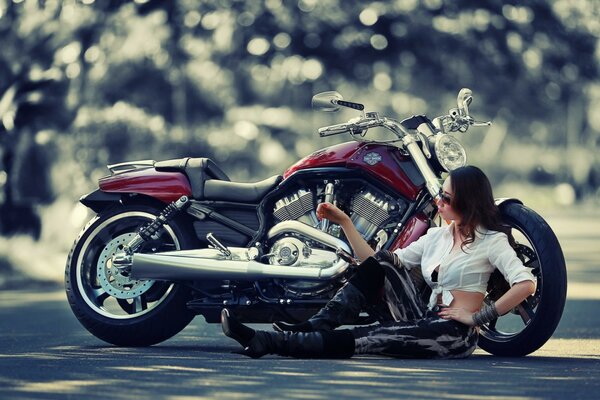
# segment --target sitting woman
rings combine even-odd
[[[239,342],[244,347],[239,353],[256,358],[271,354],[303,358],[347,358],[357,354],[373,354],[409,358],[467,358],[476,348],[478,337],[478,327],[491,321],[508,312],[536,291],[536,278],[517,256],[512,246],[514,242],[509,229],[502,224],[499,210],[495,204],[490,183],[485,174],[477,167],[467,166],[452,171],[444,183],[437,203],[439,213],[444,219],[454,221],[448,226],[430,228],[424,236],[403,249],[375,253],[359,234],[348,216],[332,204],[322,203],[317,210],[319,218],[326,218],[342,227],[356,255],[364,262],[358,267],[357,272],[323,309],[310,319],[300,324],[273,323],[276,331],[256,331],[238,322],[225,308],[222,312],[222,326],[225,334]],[[334,330],[339,326],[353,319],[366,307],[376,307],[384,298],[388,317],[378,324],[350,329]],[[487,282],[495,267],[501,272],[511,287],[496,303],[484,304]],[[424,279],[432,290],[429,303],[425,305],[408,272],[420,267]]]

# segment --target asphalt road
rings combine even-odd
[[[238,345],[222,335],[218,325],[207,325],[199,317],[179,335],[159,345],[147,348],[118,348],[99,341],[82,328],[70,311],[63,292],[56,288],[0,292],[0,399],[63,398],[83,399],[108,398],[126,399],[157,398],[180,400],[196,398],[278,398],[303,399],[358,398],[513,399],[582,399],[597,398],[600,391],[600,254],[600,215],[580,215],[546,216],[558,235],[566,255],[569,272],[569,295],[563,318],[553,338],[538,351],[527,357],[514,359],[495,357],[479,350],[467,360],[400,360],[369,356],[356,357],[350,360],[299,360],[270,356],[256,361],[231,353]]]

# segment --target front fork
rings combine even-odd
[[[417,143],[417,141],[413,135],[405,135],[402,140],[407,151],[408,151],[425,180],[426,186],[433,199],[439,200],[441,186],[438,178],[431,168],[421,148]],[[424,147],[427,143],[423,143]]]
[[[189,206],[189,200],[187,196],[182,196],[176,201],[170,204],[149,224],[141,228],[140,230],[133,238],[130,242],[123,246],[122,251],[114,255],[112,260],[115,267],[121,271],[126,271],[131,267],[132,257],[135,252],[140,248],[143,243],[151,239],[155,239],[157,234],[161,228],[181,211]]]

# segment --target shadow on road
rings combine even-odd
[[[4,368],[12,365],[29,371],[27,379],[20,379],[12,374],[2,374],[2,392],[9,397],[37,395],[79,398],[114,397],[135,399],[152,394],[174,398],[196,397],[245,398],[264,396],[279,398],[318,399],[363,397],[388,398],[400,396],[409,397],[460,398],[565,397],[569,395],[565,380],[574,386],[589,385],[591,378],[600,372],[600,361],[596,358],[579,357],[575,358],[532,356],[518,359],[494,357],[479,353],[466,360],[398,360],[368,356],[345,360],[299,360],[276,357],[253,360],[229,353],[238,346],[223,346],[218,338],[210,338],[207,343],[196,346],[180,345],[164,345],[147,348],[119,348],[107,346],[57,346],[39,352],[2,355],[1,363]]]

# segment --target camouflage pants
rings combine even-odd
[[[394,267],[386,263],[382,263],[386,273],[384,288],[385,292],[385,299],[391,315],[391,321],[385,321],[375,325],[355,328],[351,330],[355,340],[355,354],[373,354],[404,358],[461,358],[468,357],[475,349],[477,345],[478,333],[476,329],[456,321],[442,319],[433,311],[427,310],[421,292],[414,286],[421,286],[422,279],[407,271],[403,268]]]

